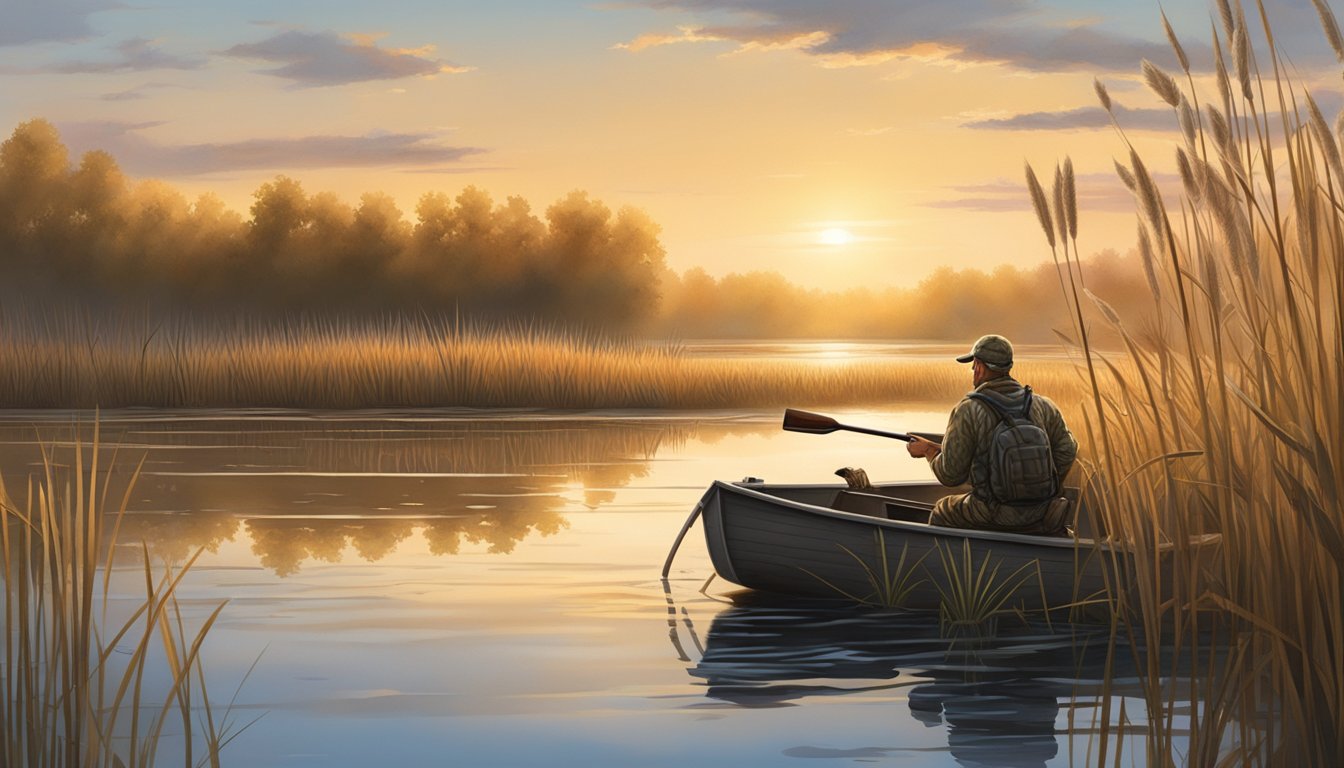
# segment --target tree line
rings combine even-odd
[[[678,275],[667,267],[658,225],[635,207],[613,209],[578,190],[537,213],[519,196],[499,201],[472,185],[453,196],[437,191],[420,197],[410,221],[390,195],[370,191],[352,206],[329,192],[311,193],[296,179],[281,175],[256,189],[246,219],[209,192],[191,201],[165,182],[129,179],[110,154],[94,149],[73,162],[54,125],[37,118],[19,125],[0,146],[0,293],[29,307],[63,306],[220,314],[369,316],[390,313],[452,314],[481,322],[531,322],[628,334],[681,337],[790,337],[958,339],[990,329],[1034,340],[1050,339],[1052,327],[1068,327],[1054,269],[939,270],[915,287],[824,292],[792,284],[776,273],[731,274],[717,279],[699,268]],[[1106,254],[1089,264],[1089,286],[1119,307],[1141,299],[1147,290],[1134,258]]]

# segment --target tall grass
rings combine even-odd
[[[1212,32],[1215,81],[1211,93],[1200,93],[1179,39],[1166,27],[1184,71],[1179,79],[1144,61],[1144,80],[1172,107],[1182,131],[1174,155],[1184,188],[1179,201],[1168,205],[1155,184],[1147,162],[1132,146],[1118,171],[1137,199],[1139,242],[1155,309],[1139,322],[1120,317],[1103,298],[1089,294],[1078,255],[1067,167],[1057,176],[1055,205],[1036,205],[1052,249],[1061,252],[1060,285],[1075,311],[1071,340],[1080,351],[1090,381],[1085,426],[1090,469],[1105,490],[1101,514],[1114,536],[1141,543],[1137,604],[1117,628],[1137,639],[1149,713],[1147,764],[1337,765],[1344,752],[1344,321],[1344,174],[1337,139],[1312,97],[1285,68],[1262,3],[1250,24],[1239,1],[1218,0],[1221,25]],[[1187,688],[1177,690],[1157,651],[1164,636],[1199,671]],[[1126,365],[1091,348],[1089,323],[1097,319],[1123,333]],[[1188,537],[1203,531],[1221,531],[1224,545],[1215,561],[1201,562]],[[1333,14],[1322,0],[1314,0],[1333,50],[1344,62],[1344,50]],[[1157,553],[1163,541],[1174,541],[1171,577],[1164,577]],[[1115,732],[1100,735],[1098,763],[1115,758]],[[1045,197],[1029,166],[1033,198]],[[1103,107],[1112,110],[1104,85],[1097,83]]]
[[[888,404],[901,401],[948,402],[969,389],[968,372],[949,362],[859,363],[823,366],[786,361],[750,362],[693,358],[676,347],[607,339],[534,327],[488,330],[424,317],[390,316],[380,321],[194,322],[180,319],[156,326],[122,320],[98,320],[66,312],[50,314],[26,311],[0,316],[0,407],[284,407],[326,409],[389,407],[491,407],[677,409]],[[1042,391],[1076,390],[1077,380],[1064,364],[1041,361],[1024,366]]]
[[[0,484],[0,557],[4,585],[4,657],[0,677],[0,765],[22,767],[153,766],[166,733],[178,728],[184,765],[219,764],[220,749],[240,730],[210,707],[200,660],[201,645],[223,606],[216,608],[193,634],[188,631],[175,597],[178,585],[196,557],[157,576],[143,547],[144,597],[128,618],[110,618],[112,569],[117,529],[139,470],[132,475],[114,515],[108,514],[110,485],[100,472],[97,427],[91,451],[87,456],[78,442],[71,465],[61,464],[44,451],[43,472],[35,484],[30,478],[21,507]],[[152,684],[159,676],[167,679],[165,687]]]

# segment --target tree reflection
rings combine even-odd
[[[661,450],[679,447],[689,440],[776,430],[775,424],[584,418],[446,418],[397,412],[384,417],[284,417],[231,420],[208,416],[167,419],[153,415],[103,419],[100,437],[105,456],[119,455],[112,472],[118,497],[140,457],[146,461],[120,528],[119,541],[130,546],[145,542],[156,557],[180,561],[202,546],[213,552],[243,532],[262,566],[284,577],[298,572],[305,562],[339,562],[349,547],[366,562],[381,561],[418,532],[433,555],[456,555],[466,546],[484,546],[489,553],[508,554],[530,535],[554,535],[568,527],[565,508],[595,509],[615,502],[618,490],[649,473],[649,462]],[[72,454],[76,438],[89,445],[93,427],[34,427],[30,424],[0,423],[0,473],[12,482],[42,468],[41,445],[49,448],[58,474]]]

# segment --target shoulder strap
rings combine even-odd
[[[968,393],[967,397],[985,404],[989,406],[999,419],[1009,426],[1014,426],[1017,418],[1031,422],[1031,408],[1033,397],[1032,389],[1028,385],[1025,389],[1025,395],[1020,415],[1010,411],[1009,407],[997,398],[983,392],[974,392]]]
[[[990,396],[980,392],[972,392],[967,395],[968,398],[982,403],[988,406],[997,418],[1008,426],[1012,426],[1013,422],[1013,417],[1008,411],[1006,407],[996,399]]]

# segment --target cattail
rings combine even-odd
[[[1136,192],[1136,183],[1133,175],[1128,168],[1121,164],[1117,161],[1113,161],[1117,174],[1126,187],[1132,192]]]
[[[1344,168],[1341,164],[1341,157],[1339,149],[1329,128],[1313,97],[1308,93],[1306,97],[1308,105],[1311,125],[1331,170],[1334,174],[1337,183],[1344,184]]]
[[[1088,298],[1092,300],[1100,310],[1102,314],[1109,322],[1118,327],[1122,324],[1119,316],[1113,308],[1106,302],[1089,289],[1084,288],[1084,292]]]
[[[1161,291],[1156,272],[1153,248],[1146,228],[1140,219],[1137,226],[1139,248],[1145,276],[1155,298],[1161,298]]]
[[[1202,186],[1195,172],[1192,168],[1187,154],[1183,148],[1177,148],[1177,167],[1187,195],[1193,202],[1199,202],[1203,196]]]
[[[1182,95],[1178,109],[1178,118],[1180,127],[1188,146],[1193,149],[1195,147],[1197,135],[1196,130],[1196,119],[1194,111],[1188,99]]]
[[[1026,179],[1035,211],[1051,248],[1055,248],[1055,236],[1048,205],[1044,191],[1028,162],[1025,166]]]
[[[1339,61],[1344,62],[1344,40],[1341,35],[1335,16],[1324,0],[1313,0],[1321,20],[1321,24],[1328,40],[1335,52]]]
[[[1249,61],[1250,56],[1248,35],[1243,16],[1239,21],[1233,36],[1233,60],[1244,98],[1248,101],[1255,101],[1251,87]]]
[[[1164,11],[1161,11],[1161,17],[1164,28],[1169,41],[1176,55],[1182,70],[1189,74],[1190,70],[1189,61],[1183,48],[1173,30],[1166,16]],[[1319,3],[1321,0],[1314,0]]]
[[[1075,178],[1074,170],[1070,157],[1066,156],[1064,164],[1063,175],[1064,187],[1063,191],[1068,230],[1070,238],[1076,240],[1078,219]]]
[[[1052,191],[1054,203],[1055,220],[1060,241],[1064,242],[1068,239],[1067,208],[1064,199],[1064,184],[1062,171],[1058,163],[1056,166]]]
[[[1179,88],[1175,81],[1171,76],[1145,58],[1141,63],[1142,73],[1149,87],[1161,98],[1173,107],[1178,106],[1181,96]]]
[[[1094,88],[1102,105],[1107,112],[1113,114],[1112,109],[1112,103],[1107,89],[1103,83],[1098,79],[1094,77]]]

